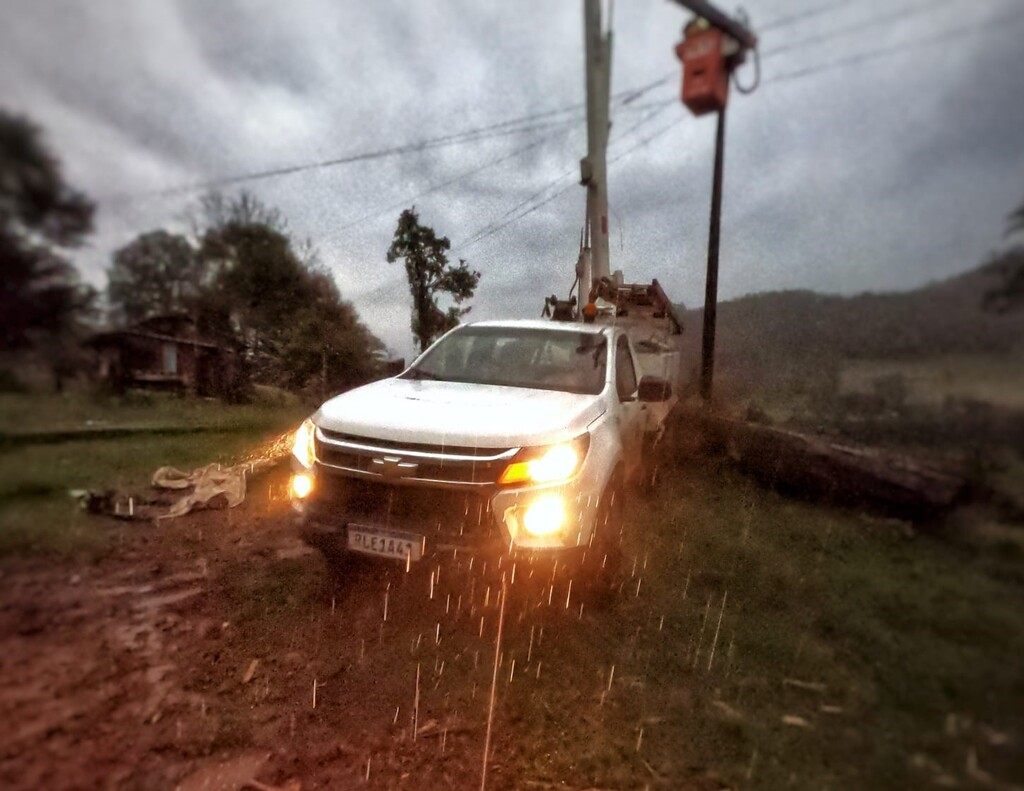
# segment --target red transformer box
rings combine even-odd
[[[727,50],[735,43],[718,29],[697,24],[687,25],[684,40],[677,45],[675,50],[684,67],[683,72],[682,101],[693,114],[698,116],[723,109],[727,102],[730,72]]]

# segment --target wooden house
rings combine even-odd
[[[204,337],[199,334],[191,317],[181,313],[152,317],[125,328],[99,332],[90,339],[89,345],[96,351],[99,377],[119,393],[129,388],[152,388],[183,391],[202,396],[211,396],[235,400],[248,388],[242,351],[238,343],[231,339]]]

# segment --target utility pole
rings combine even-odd
[[[724,160],[724,144],[726,109],[724,105],[717,113],[717,121],[708,248],[705,299],[703,321],[700,392],[705,402],[710,400],[712,392],[717,311],[717,299],[722,191]]]
[[[716,328],[721,210],[723,185],[725,124],[729,82],[733,71],[744,59],[746,51],[757,47],[757,37],[742,24],[703,0],[674,0],[698,16],[685,27],[685,40],[675,49],[684,66],[683,102],[696,116],[715,111],[717,118],[714,168],[713,173],[702,342],[700,390],[703,399],[708,402],[712,396]]]
[[[584,35],[586,66],[585,77],[587,104],[588,154],[581,162],[581,183],[587,186],[586,237],[590,240],[591,256],[591,277],[585,282],[581,277],[580,288],[581,302],[586,305],[594,282],[610,275],[609,254],[607,174],[606,150],[608,142],[611,69],[612,37],[610,30],[606,33],[602,27],[601,0],[584,0]]]

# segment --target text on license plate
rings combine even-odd
[[[417,561],[421,559],[423,546],[423,539],[413,534],[390,531],[352,525],[348,527],[347,540],[348,550],[402,560],[410,560]]]

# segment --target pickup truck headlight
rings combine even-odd
[[[315,425],[311,419],[307,419],[300,425],[295,434],[292,447],[292,453],[302,466],[308,469],[313,467],[316,458],[315,445]]]
[[[571,442],[545,447],[524,449],[505,469],[497,482],[503,485],[525,483],[550,483],[568,480],[578,471],[585,457],[589,444],[589,434],[584,434]]]

